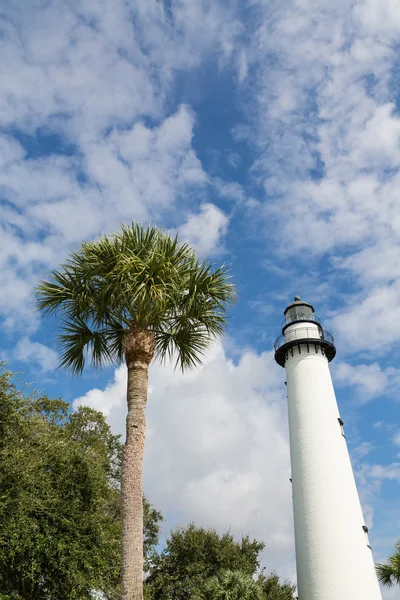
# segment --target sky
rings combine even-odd
[[[87,404],[104,412],[115,432],[124,432],[126,371],[123,366],[92,372],[89,367],[79,379],[57,369],[57,320],[42,320],[34,308],[34,285],[83,242],[117,230],[122,222],[155,223],[189,241],[204,260],[229,264],[240,298],[231,313],[226,336],[211,347],[201,367],[182,376],[170,366],[151,365],[144,484],[147,497],[165,515],[164,539],[171,527],[194,522],[239,535],[247,533],[266,543],[262,561],[267,570],[295,577],[287,416],[283,370],[274,363],[273,342],[279,334],[283,310],[296,294],[313,304],[325,327],[335,335],[337,356],[330,366],[376,561],[386,559],[400,535],[400,393],[400,283],[400,5],[397,0],[229,0],[4,0],[0,9],[0,266],[0,355],[30,385],[76,405]],[[399,590],[384,593],[385,600],[398,597]]]

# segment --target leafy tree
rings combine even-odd
[[[134,225],[122,227],[120,233],[92,243],[84,243],[79,252],[72,254],[58,271],[53,271],[49,281],[41,282],[37,290],[38,308],[48,314],[60,313],[63,317],[59,339],[62,349],[61,365],[76,373],[81,373],[88,355],[94,368],[106,363],[126,363],[128,372],[126,440],[122,471],[122,555],[121,600],[143,600],[143,550],[142,471],[146,423],[145,416],[148,382],[148,367],[154,357],[161,359],[174,357],[182,370],[197,364],[212,339],[223,333],[226,322],[226,308],[234,300],[234,288],[230,281],[225,267],[215,268],[198,260],[189,246],[152,227],[144,228]]]
[[[240,571],[235,571],[225,570],[207,580],[199,593],[193,597],[193,600],[264,600],[262,590],[258,583],[251,576]]]
[[[82,408],[71,414],[69,405],[59,399],[52,400],[45,396],[24,396],[13,384],[10,372],[3,370],[0,374],[0,598],[14,600],[83,600],[91,598],[93,590],[101,591],[110,600],[117,599],[119,592],[120,562],[120,478],[122,447],[118,436],[113,436],[102,414],[89,408]],[[144,501],[146,565],[150,563],[158,538],[160,514]]]
[[[205,529],[191,524],[185,528],[179,528],[172,532],[163,551],[157,557],[150,571],[145,583],[146,598],[153,600],[191,600],[193,596],[202,592],[205,581],[220,574],[223,570],[240,571],[245,576],[251,577],[259,570],[259,553],[264,549],[264,543],[252,540],[247,535],[238,541],[228,532],[220,536],[214,529]],[[281,600],[287,600],[284,595]],[[275,600],[272,595],[270,600]]]
[[[377,567],[377,572],[379,581],[385,586],[390,587],[394,585],[400,585],[400,540],[396,544],[394,553],[391,555],[386,563],[378,564]]]
[[[261,573],[257,581],[258,584],[261,588],[263,595],[266,600],[293,600],[295,589],[296,591],[296,586],[292,585],[289,581],[285,581],[282,585],[277,574],[273,573],[267,576],[263,573]]]
[[[214,529],[207,529],[191,524],[184,528],[178,528],[171,532],[164,549],[156,558],[145,581],[145,596],[147,600],[192,600],[210,592],[207,586],[218,589],[218,585],[233,585],[235,581],[252,581],[259,570],[260,564],[259,554],[265,548],[263,543],[245,536],[238,541],[228,532],[220,536]],[[248,588],[252,591],[260,589],[263,600],[293,600],[294,587],[286,581],[282,586],[277,575],[273,574],[267,577],[262,572],[258,577],[256,587]]]

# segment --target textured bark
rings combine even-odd
[[[154,353],[154,336],[151,332],[141,329],[134,328],[125,336],[124,347],[128,373],[127,398],[128,410],[126,422],[126,438],[122,469],[121,504],[122,524],[121,547],[121,600],[143,600],[143,500],[142,479],[144,448],[146,428],[145,408],[147,399],[148,379],[148,368]]]

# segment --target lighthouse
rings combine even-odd
[[[381,600],[381,594],[376,575],[367,527],[364,520],[347,446],[344,425],[339,412],[328,364],[335,357],[336,351],[332,335],[325,330],[315,314],[313,306],[297,297],[285,310],[281,336],[275,341],[275,360],[286,372],[293,499],[298,596],[299,600]]]

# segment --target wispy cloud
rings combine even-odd
[[[72,3],[53,0],[41,6],[28,2],[21,13],[11,1],[0,20],[1,38],[0,68],[3,72],[0,99],[0,188],[4,203],[1,263],[7,290],[0,307],[6,324],[11,328],[36,327],[29,290],[42,272],[58,262],[81,241],[115,229],[122,220],[155,221],[179,226],[182,217],[175,209],[181,198],[194,215],[200,200],[197,193],[210,183],[193,147],[192,140],[196,116],[191,108],[182,104],[171,109],[169,94],[176,74],[181,70],[198,67],[211,53],[217,52],[223,66],[235,51],[234,40],[241,31],[233,11],[221,3],[176,2],[168,9],[161,3],[115,1],[112,7],[104,1]],[[222,212],[205,214],[217,237],[222,238],[226,224],[214,221]],[[216,249],[209,244],[204,250]]]
[[[14,349],[13,354],[13,358],[24,363],[29,363],[32,369],[32,365],[40,368],[42,372],[46,372],[54,370],[57,367],[58,355],[56,351],[42,343],[32,341],[27,337],[22,337]]]
[[[189,242],[201,256],[211,256],[222,251],[222,243],[227,231],[229,221],[229,217],[221,210],[214,205],[209,203],[204,203],[197,214],[190,214],[185,222],[179,227],[179,233],[182,239]]]
[[[335,3],[310,1],[299,3],[288,1],[280,4],[261,2],[255,3],[261,23],[255,33],[257,43],[248,49],[248,59],[257,75],[249,81],[253,110],[242,133],[259,148],[259,155],[253,166],[254,175],[264,185],[266,196],[267,236],[275,234],[269,223],[278,223],[279,251],[289,253],[301,250],[306,262],[310,256],[329,256],[337,268],[352,275],[358,283],[357,297],[347,297],[344,315],[335,319],[334,324],[346,343],[352,341],[360,349],[376,342],[376,336],[369,331],[354,337],[354,329],[361,331],[362,320],[373,323],[375,332],[382,330],[383,344],[389,344],[400,338],[400,331],[394,324],[389,331],[386,314],[391,313],[392,325],[395,321],[396,304],[377,305],[384,297],[398,295],[399,272],[397,268],[400,230],[398,193],[400,158],[400,122],[396,107],[397,87],[393,85],[392,71],[395,65],[399,26],[399,11],[396,2],[388,2],[380,13],[377,2],[371,1],[352,3],[345,0]],[[376,284],[371,291],[371,280]]]
[[[352,365],[341,362],[333,366],[334,380],[338,386],[354,386],[358,391],[358,398],[359,402],[364,403],[368,401],[372,398],[390,394],[394,399],[398,399],[397,395],[397,391],[400,380],[400,370],[390,367],[384,369],[377,363]]]

